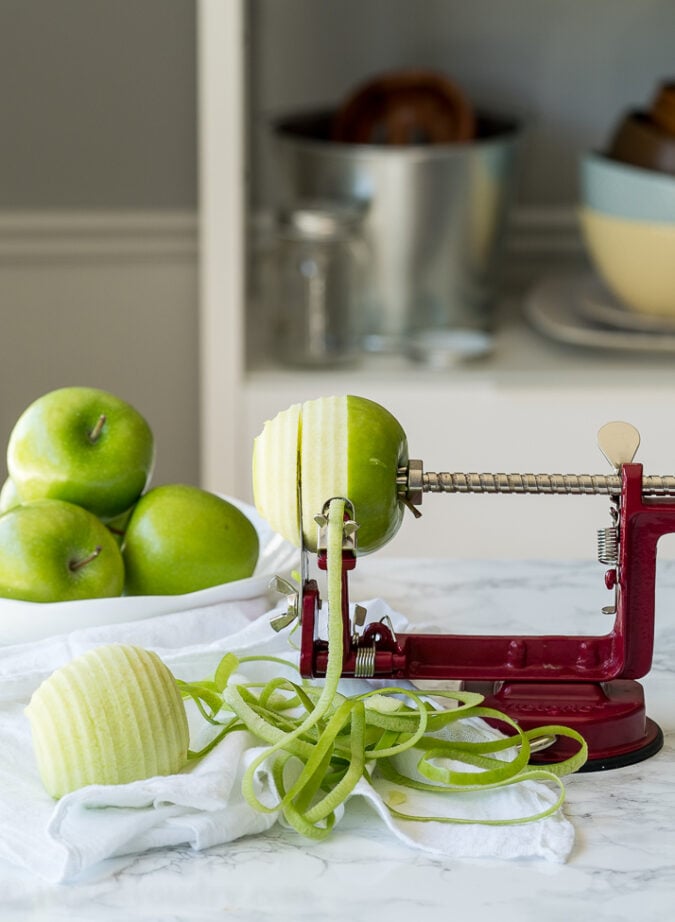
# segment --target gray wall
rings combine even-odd
[[[195,0],[0,0],[0,209],[99,208],[195,208],[196,198]]]
[[[309,106],[337,103],[360,80],[383,69],[422,64],[443,69],[463,86],[475,103],[521,115],[528,126],[521,194],[526,204],[570,204],[576,193],[576,152],[584,147],[601,145],[623,109],[646,104],[660,78],[674,76],[675,3],[671,0],[332,0],[249,0],[251,151],[254,198],[268,201],[275,181],[267,127],[272,116]],[[0,0],[0,208],[195,208],[196,202],[195,0]]]
[[[529,205],[573,204],[576,194],[576,159],[579,150],[603,144],[616,119],[626,108],[646,105],[661,78],[675,78],[675,2],[669,0],[351,0],[252,0],[252,128],[259,199],[268,200],[274,189],[274,160],[269,155],[267,125],[273,116],[303,108],[337,103],[361,80],[384,69],[412,66],[441,68],[464,88],[476,105],[521,115],[527,126],[520,200]]]

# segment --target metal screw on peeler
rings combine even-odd
[[[621,491],[621,478],[619,473],[604,475],[545,473],[474,473],[424,472],[421,461],[411,460],[407,467],[399,469],[397,480],[399,492],[403,500],[420,506],[423,493],[506,493],[529,494],[596,494],[618,496]],[[601,450],[616,470],[632,460],[640,443],[640,436],[636,429],[628,423],[612,422],[603,426],[599,433],[598,439]],[[675,475],[651,475],[643,477],[643,492],[648,495],[675,495]]]

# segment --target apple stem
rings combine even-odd
[[[93,443],[97,442],[101,434],[106,421],[106,414],[101,414],[89,434],[89,441]]]
[[[102,546],[99,545],[95,547],[93,551],[87,556],[79,560],[72,560],[69,564],[69,569],[74,572],[85,566],[98,557],[102,550]]]

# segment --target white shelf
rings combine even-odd
[[[513,299],[502,305],[497,315],[494,348],[491,354],[483,358],[457,363],[443,369],[430,368],[401,356],[365,355],[348,368],[319,371],[282,366],[268,359],[259,359],[251,364],[245,376],[245,385],[250,391],[301,386],[310,390],[329,385],[346,386],[370,386],[374,383],[399,385],[402,379],[413,389],[453,389],[545,387],[563,386],[573,388],[624,388],[628,385],[640,389],[675,384],[675,356],[646,353],[628,353],[578,348],[549,340],[534,330],[522,316],[522,299]]]

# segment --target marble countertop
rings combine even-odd
[[[142,854],[122,870],[69,885],[51,885],[0,861],[0,919],[4,922],[142,919],[160,922],[214,920],[368,920],[385,917],[391,922],[448,917],[506,922],[567,922],[575,918],[611,922],[662,920],[671,916],[675,889],[675,637],[675,564],[669,561],[658,566],[655,656],[650,674],[644,680],[648,715],[660,724],[666,743],[657,755],[636,765],[568,778],[565,810],[576,830],[576,847],[565,865],[543,861],[441,860],[410,849],[385,836],[378,826],[346,818],[326,842],[311,843],[277,825],[268,833],[197,854],[186,848]],[[444,623],[454,633],[604,633],[612,625],[599,609],[608,602],[600,566],[594,563],[398,560],[373,557],[361,560],[351,580],[352,600],[381,597],[415,623]]]

